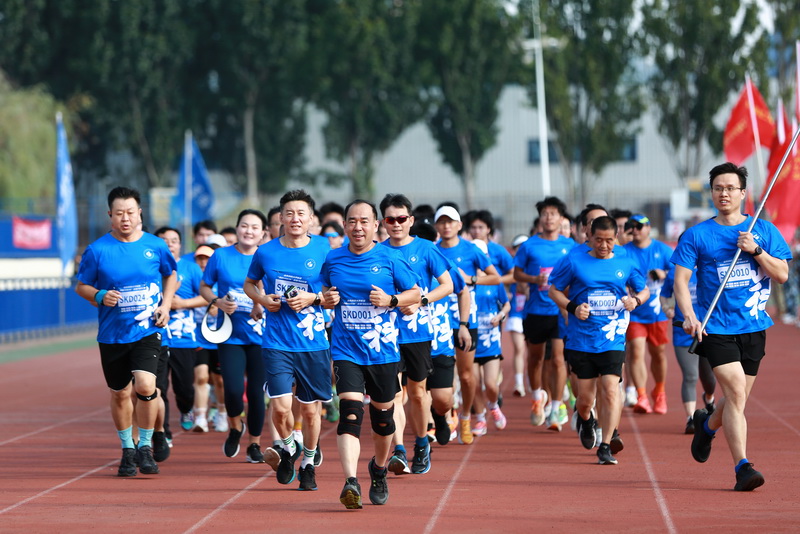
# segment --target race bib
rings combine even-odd
[[[587,301],[590,307],[590,315],[597,316],[607,316],[612,315],[621,307],[621,303],[617,297],[611,291],[596,291],[589,294]]]
[[[549,277],[554,267],[540,267],[539,275],[541,276],[544,275],[545,279],[543,283],[538,286],[539,291],[548,291],[550,287],[549,281]]]
[[[140,312],[149,306],[152,306],[158,299],[158,287],[154,285],[145,285],[127,286],[116,289],[120,292],[121,296],[117,304],[121,313],[134,312]]]
[[[275,294],[280,295],[282,300],[286,301],[285,295],[288,290],[293,287],[301,291],[307,292],[311,292],[306,282],[279,278],[275,280]]]
[[[342,322],[345,328],[349,330],[368,330],[374,328],[375,324],[375,318],[379,316],[381,312],[385,308],[377,308],[371,305],[354,305],[342,304],[339,311]]]
[[[233,298],[237,305],[236,312],[245,312],[249,314],[253,308],[253,301],[242,291],[244,290],[238,288],[234,289],[233,288],[229,290],[228,295]]]
[[[734,267],[726,285],[724,289],[729,289],[745,287],[750,287],[751,281],[755,279],[753,271],[749,261],[745,259],[739,259]],[[723,262],[717,262],[716,267],[720,284],[722,282],[731,265],[731,259]]]

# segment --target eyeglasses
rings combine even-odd
[[[400,215],[402,216],[392,217],[385,217],[384,220],[386,223],[392,225],[397,223],[402,224],[403,224],[410,219],[410,215]]]
[[[734,191],[743,190],[744,188],[739,187],[727,186],[729,187],[715,186],[711,189],[716,193],[720,194],[723,192],[730,194],[734,194]]]

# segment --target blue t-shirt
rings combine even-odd
[[[691,336],[685,333],[682,327],[673,326],[673,345],[677,347],[690,347],[693,341]],[[671,298],[674,293],[674,268],[668,274],[661,289],[661,296],[665,298]],[[692,273],[688,285],[689,290],[693,307],[696,307],[697,299],[696,289],[697,285],[696,268]],[[673,322],[683,322],[684,316],[677,304],[674,309],[674,315]]]
[[[495,267],[501,276],[513,270],[514,266],[514,259],[505,247],[491,240],[486,243],[490,261]]]
[[[433,243],[424,239],[415,238],[409,243],[399,247],[393,247],[388,239],[381,244],[387,246],[401,254],[418,277],[418,284],[423,295],[428,295],[433,281],[444,274],[449,268],[449,263],[441,254]],[[400,344],[428,341],[433,340],[433,333],[430,321],[430,311],[429,306],[420,306],[414,314],[410,315],[401,314],[399,322],[399,340]]]
[[[83,283],[101,290],[115,290],[121,292],[121,298],[114,307],[98,306],[99,325],[97,339],[98,343],[113,344],[133,343],[156,332],[164,336],[164,329],[155,326],[153,315],[162,298],[162,278],[170,276],[178,267],[164,240],[146,232],[136,242],[121,242],[108,233],[89,245],[83,254],[77,277]]]
[[[453,315],[450,309],[452,304],[451,297],[456,297],[456,318],[458,315],[457,294],[461,292],[466,286],[462,277],[457,270],[451,265],[448,271],[450,274],[453,282],[454,292],[447,297],[430,304],[431,308],[431,323],[433,331],[433,338],[431,342],[431,357],[444,356],[455,356],[455,350],[453,338],[454,329],[458,328],[458,318],[454,327],[452,323],[452,319]],[[432,289],[439,286],[438,281],[434,280],[432,284]]]
[[[263,332],[263,318],[257,321],[249,317],[255,304],[244,292],[243,287],[253,256],[240,253],[236,246],[218,248],[209,259],[203,275],[203,282],[209,286],[217,285],[217,297],[222,298],[232,297],[237,305],[237,309],[231,316],[233,330],[231,336],[224,344],[239,345],[261,345]]]
[[[509,286],[509,293],[511,296],[511,308],[509,313],[509,317],[516,317],[523,318],[525,315],[524,310],[527,299],[526,295],[517,291],[518,283],[514,283]]]
[[[508,300],[508,298],[503,285],[476,286],[474,293],[476,297],[478,312],[478,339],[475,358],[502,355],[500,326],[491,326],[491,320]]]
[[[347,246],[330,251],[322,267],[321,275],[324,286],[338,288],[340,303],[336,306],[332,329],[331,357],[334,361],[345,360],[361,365],[375,365],[397,362],[400,358],[398,347],[398,322],[401,312],[394,308],[373,306],[369,299],[373,284],[391,296],[413,288],[417,282],[417,276],[411,269],[400,253],[389,247],[380,246],[376,243],[371,249],[359,255],[352,253]]]
[[[638,261],[640,272],[644,278],[651,295],[647,302],[636,308],[631,313],[631,321],[643,324],[649,324],[667,320],[666,316],[661,309],[660,295],[664,281],[655,281],[647,274],[654,269],[660,269],[668,273],[672,270],[672,265],[669,260],[672,254],[672,249],[662,241],[652,240],[649,246],[641,249],[632,242],[623,247],[630,257],[634,258]]]
[[[478,270],[486,271],[487,268],[492,265],[488,256],[481,251],[477,246],[470,242],[460,239],[456,246],[448,248],[443,247],[440,242],[437,247],[444,257],[449,260],[452,265],[456,267],[456,273],[460,269],[469,277],[476,275]],[[477,307],[475,303],[474,286],[470,287],[471,299],[471,306],[469,318],[469,328],[473,329],[477,328]],[[457,296],[454,292],[450,297],[451,323],[454,329],[457,329],[459,320],[458,315]]]
[[[671,258],[671,262],[689,269],[697,268],[697,304],[695,308],[698,320],[702,321],[738,249],[736,245],[740,231],[746,232],[751,221],[749,216],[737,226],[725,226],[718,223],[712,218],[688,229],[684,234]],[[765,310],[771,288],[771,280],[750,253],[742,252],[712,314],[706,327],[707,333],[730,335],[757,332],[767,328],[774,323]],[[766,252],[776,258],[788,260],[792,257],[790,249],[774,225],[766,221],[757,220],[752,232],[756,243]]]
[[[625,350],[625,336],[629,322],[629,313],[624,307],[621,298],[628,295],[627,286],[632,287],[637,293],[645,288],[645,282],[639,271],[637,262],[627,256],[598,259],[586,252],[569,254],[551,273],[550,283],[561,292],[569,287],[569,299],[578,304],[590,303],[590,316],[585,320],[581,320],[571,314],[568,318],[568,326],[565,348],[590,353],[599,353],[615,350]]]
[[[533,236],[521,244],[514,259],[515,265],[525,273],[531,276],[537,276],[551,273],[558,262],[564,257],[575,247],[575,243],[572,239],[559,235],[556,240],[547,240],[537,236]],[[553,316],[559,313],[558,307],[548,295],[550,285],[549,280],[543,285],[529,284],[529,296],[522,314]]]
[[[176,348],[196,348],[200,346],[197,335],[198,330],[195,318],[195,308],[170,310],[170,320],[167,326],[167,345]],[[182,259],[177,262],[177,274],[179,285],[176,296],[186,300],[198,296],[202,272],[199,266],[195,263],[187,262]],[[205,305],[198,308],[205,311]]]
[[[274,239],[259,247],[250,266],[247,277],[253,280],[263,280],[265,294],[276,294],[281,296],[281,309],[277,312],[265,311],[265,329],[262,346],[267,349],[274,349],[289,352],[309,352],[329,349],[322,306],[309,306],[298,312],[293,311],[286,302],[285,291],[291,286],[310,293],[318,293],[322,288],[320,272],[326,256],[331,249],[327,238],[316,236],[310,236],[310,242],[302,248],[287,248],[280,243],[280,239]]]

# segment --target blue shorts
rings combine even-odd
[[[326,402],[332,400],[332,389],[331,358],[329,350],[302,352],[290,352],[266,348],[262,350],[266,373],[266,391],[269,397],[274,398],[292,394],[292,386],[296,385],[295,397],[301,402],[312,403],[317,401]]]

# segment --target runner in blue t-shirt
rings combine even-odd
[[[264,235],[267,219],[259,210],[247,209],[239,213],[236,227],[238,242],[234,245],[217,249],[208,261],[201,285],[201,294],[209,304],[216,304],[220,311],[229,315],[233,328],[228,340],[217,345],[224,384],[225,403],[229,418],[229,434],[223,445],[223,453],[228,457],[235,457],[240,451],[239,441],[246,427],[249,433],[249,444],[246,452],[248,463],[262,463],[266,461],[260,447],[260,440],[265,418],[265,408],[263,400],[263,388],[265,381],[264,363],[261,353],[261,340],[263,333],[263,307],[245,294],[243,288],[252,259]],[[245,375],[247,376],[247,426],[240,415],[244,412]]]
[[[97,336],[104,376],[111,393],[111,412],[123,450],[117,476],[135,476],[137,467],[142,474],[156,474],[160,471],[153,457],[152,440],[158,409],[156,382],[164,328],[168,323],[171,303],[177,287],[176,262],[163,240],[141,231],[140,192],[126,187],[116,187],[108,194],[108,202],[111,231],[87,247],[82,257],[77,276],[76,293],[98,307],[99,328]],[[134,448],[132,433],[133,391],[139,399],[137,413],[139,439],[138,448]]]
[[[619,422],[621,401],[619,384],[624,360],[625,334],[629,320],[629,313],[648,298],[649,292],[634,260],[628,256],[618,257],[615,252],[617,222],[609,216],[602,216],[593,220],[590,233],[590,251],[585,253],[572,253],[559,263],[550,276],[550,296],[557,305],[571,314],[565,346],[568,359],[578,379],[578,391],[576,409],[578,416],[578,430],[582,445],[589,450],[595,445],[597,422],[592,413],[596,392],[602,397],[605,408],[599,412],[599,423],[602,430],[602,439],[597,452],[599,463],[608,465],[618,463],[611,453],[610,442]],[[629,287],[634,295],[628,296]]]
[[[495,223],[494,218],[491,212],[487,210],[478,210],[471,213],[471,217],[468,230],[472,241],[479,240],[485,242],[487,246],[490,262],[494,265],[501,277],[501,284],[510,284],[514,282],[513,274],[514,266],[514,259],[505,247],[493,240],[495,231]]]
[[[213,220],[205,220],[197,222],[193,226],[193,240],[196,249],[203,245],[207,245],[208,238],[217,233],[217,227]],[[195,261],[194,251],[188,251],[178,258],[177,254],[175,259],[184,259],[190,262],[194,263]]]
[[[472,243],[462,240],[459,236],[462,226],[460,214],[454,206],[448,204],[439,207],[434,217],[435,225],[441,239],[437,246],[442,254],[461,272],[465,282],[472,291],[476,285],[495,285],[500,283],[500,276],[488,257],[484,254]],[[477,309],[473,295],[470,317],[468,326],[472,341],[470,346],[456,346],[456,362],[461,388],[461,399],[459,423],[459,441],[464,444],[471,444],[473,440],[471,425],[471,409],[477,385],[477,381],[473,367],[475,350],[477,345]],[[457,295],[451,294],[451,311],[455,317],[458,312]]]
[[[684,315],[684,332],[698,339],[697,353],[708,360],[725,395],[710,416],[703,410],[697,410],[694,415],[695,433],[691,449],[694,459],[703,463],[709,458],[714,433],[724,424],[725,436],[735,464],[736,480],[734,491],[750,491],[764,484],[764,476],[754,469],[746,454],[747,425],[744,413],[746,402],[754,384],[761,360],[765,353],[766,329],[774,323],[765,310],[773,280],[784,284],[788,277],[788,260],[792,258],[790,249],[773,224],[759,219],[749,233],[751,218],[741,213],[741,206],[746,194],[747,170],[732,163],[724,163],[713,168],[709,173],[714,205],[718,212],[717,216],[687,230],[670,260],[676,265],[674,290],[677,303]],[[732,269],[732,273],[703,332],[699,318],[705,316],[726,273]],[[692,305],[688,284],[695,266],[697,270],[696,307]],[[738,248],[742,252],[735,265],[731,265]]]
[[[421,294],[420,301],[400,310],[404,313],[399,319],[399,344],[401,359],[400,369],[409,401],[409,415],[415,438],[414,453],[410,470],[408,463],[403,438],[406,422],[402,390],[395,397],[394,419],[396,428],[393,439],[394,449],[387,468],[397,475],[410,472],[417,474],[427,473],[430,469],[430,444],[427,438],[427,426],[430,410],[430,400],[426,390],[427,378],[432,374],[431,343],[433,336],[429,306],[434,302],[447,299],[453,288],[448,262],[430,241],[412,237],[409,232],[414,221],[411,202],[403,194],[387,194],[381,202],[380,209],[389,237],[383,244],[397,251],[403,256],[417,276]],[[438,283],[436,289],[430,289],[434,279]]]
[[[661,290],[660,296],[663,310],[668,319],[673,320],[673,345],[675,354],[682,372],[681,394],[687,421],[684,430],[684,434],[694,434],[694,425],[693,416],[696,406],[696,385],[699,377],[704,391],[703,400],[707,411],[711,413],[714,409],[714,392],[716,385],[716,380],[707,359],[698,357],[698,355],[688,352],[693,339],[685,333],[682,328],[683,316],[679,308],[675,307],[673,295],[674,277],[674,268],[668,273]],[[688,283],[693,305],[696,303],[696,275],[694,271]]]
[[[396,364],[400,359],[398,347],[398,308],[419,304],[421,296],[415,275],[400,253],[374,241],[379,223],[375,206],[365,200],[356,200],[346,207],[346,230],[350,243],[329,253],[322,269],[323,292],[336,287],[339,297],[332,328],[331,350],[340,404],[340,417],[337,432],[340,457],[346,481],[339,498],[346,508],[361,508],[361,490],[356,477],[359,452],[364,393],[371,397],[369,407],[375,454],[369,464],[371,483],[369,497],[372,504],[385,504],[388,499],[387,472],[386,468],[395,427],[393,416],[394,398],[399,389]]]
[[[513,396],[524,397],[526,392],[524,377],[526,354],[526,346],[523,327],[524,309],[528,295],[529,285],[525,283],[514,283],[510,284],[508,289],[510,297],[511,307],[508,318],[504,323],[504,330],[508,332],[511,339],[512,355],[515,383]],[[512,244],[512,248],[515,256],[522,243],[528,240],[529,236],[521,234],[514,237]]]
[[[244,286],[246,294],[267,309],[262,347],[267,379],[267,393],[271,399],[272,419],[282,444],[276,478],[280,484],[289,484],[295,477],[294,461],[303,452],[298,476],[301,490],[317,490],[314,460],[317,451],[321,421],[321,403],[332,399],[330,346],[325,328],[322,307],[329,299],[322,292],[321,268],[330,249],[327,238],[308,234],[315,204],[313,198],[301,189],[285,193],[280,200],[281,216],[285,234],[260,247],[254,256]],[[294,418],[292,412],[292,386],[296,386],[296,395],[304,422],[302,446],[294,440]],[[263,282],[264,294],[258,288],[259,281]]]
[[[487,434],[486,413],[488,409],[498,431],[506,428],[507,420],[499,405],[499,389],[500,363],[502,359],[501,336],[500,324],[507,316],[511,306],[504,285],[499,284],[495,286],[477,286],[474,291],[478,312],[478,340],[474,362],[474,372],[478,380],[473,408],[476,414],[476,423],[472,430],[475,437]]]
[[[528,284],[529,292],[524,312],[523,327],[528,349],[528,373],[531,390],[531,424],[538,427],[546,422],[546,411],[550,413],[548,428],[555,431],[560,431],[567,418],[566,408],[562,409],[562,393],[566,385],[567,373],[564,357],[564,343],[559,332],[559,311],[548,295],[549,285],[548,278],[556,264],[569,253],[575,245],[574,240],[560,235],[561,223],[566,213],[566,205],[556,197],[548,197],[536,204],[541,228],[541,234],[533,236],[521,245],[515,257],[514,277],[516,281]],[[549,341],[551,349],[548,359],[546,355],[546,346]],[[549,359],[549,364],[544,363]]]

